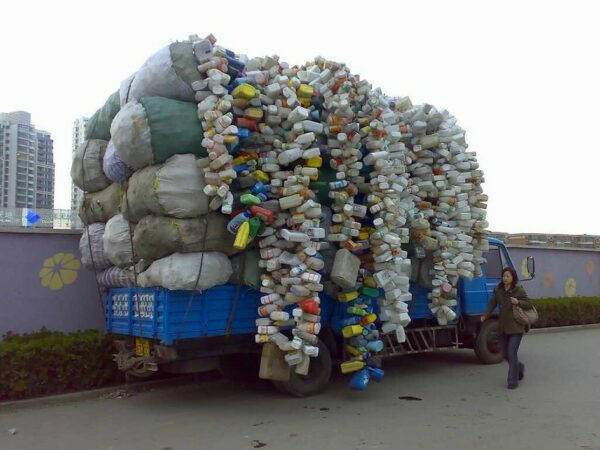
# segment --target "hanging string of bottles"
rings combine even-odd
[[[408,98],[389,98],[338,63],[319,58],[302,66],[290,66],[276,56],[250,59],[219,46],[212,35],[204,39],[192,38],[202,80],[193,83],[204,132],[203,146],[209,150],[209,161],[203,169],[206,183],[205,194],[211,197],[210,208],[232,216],[226,229],[236,235],[234,247],[244,249],[254,240],[260,249],[262,305],[258,308],[256,343],[274,342],[285,354],[285,360],[298,374],[307,374],[311,357],[318,356],[318,335],[321,327],[319,294],[324,288],[321,272],[325,265],[321,252],[328,243],[338,246],[330,277],[340,288],[337,299],[342,304],[346,359],[341,366],[342,373],[354,373],[350,387],[365,390],[371,378],[378,381],[384,376],[377,354],[385,349],[381,334],[393,334],[400,344],[406,340],[405,328],[409,323],[411,261],[431,259],[431,310],[441,325],[455,319],[456,286],[460,276],[470,278],[476,273],[486,247],[485,196],[482,191],[483,174],[478,169],[475,153],[466,152],[464,133],[450,114],[428,105],[413,106]],[[326,163],[336,173],[326,186],[331,222],[327,228],[321,222],[328,214],[316,185]],[[285,327],[292,327],[291,339],[280,331]]]

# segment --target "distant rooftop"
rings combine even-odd
[[[512,245],[517,246],[521,245],[526,246],[535,246],[553,248],[577,248],[600,249],[600,235],[589,235],[585,234],[581,235],[557,234],[533,233],[522,233],[512,234],[500,232],[491,232],[490,236],[500,239],[508,245]]]

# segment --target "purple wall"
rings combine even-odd
[[[600,296],[600,251],[582,250],[550,249],[530,247],[508,247],[520,278],[524,277],[523,262],[529,254],[535,258],[536,277],[530,281],[522,282],[530,297],[536,298],[549,297]]]
[[[0,228],[0,336],[9,331],[22,333],[36,331],[44,326],[51,330],[67,332],[82,329],[103,329],[103,313],[93,273],[80,265],[78,245],[80,236],[79,232],[57,230],[37,231],[8,231]]]
[[[0,228],[0,336],[8,331],[21,333],[35,331],[44,326],[51,330],[67,332],[82,329],[103,329],[103,314],[93,273],[80,266],[78,246],[80,236],[79,232],[58,230],[28,230],[14,229],[10,231]],[[518,274],[523,277],[522,264],[528,254],[536,259],[536,279],[523,283],[530,297],[600,296],[600,251],[596,251],[509,247]]]

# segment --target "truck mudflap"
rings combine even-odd
[[[456,325],[450,325],[448,326],[440,326],[417,328],[409,328],[404,330],[405,334],[404,339],[394,333],[383,334],[382,339],[384,343],[384,349],[378,356],[384,357],[431,352],[437,349],[461,348],[462,346],[459,340],[458,329]]]

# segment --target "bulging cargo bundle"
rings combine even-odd
[[[201,144],[203,136],[203,130],[197,117],[195,104],[159,97],[142,97],[139,101],[133,100],[126,104],[119,112],[114,119],[111,126],[111,137],[117,152],[124,163],[135,170],[154,164],[162,163],[175,154],[194,154],[198,156],[207,156],[206,151]]]
[[[119,92],[115,92],[109,97],[105,103],[86,123],[84,135],[86,140],[93,139],[98,139],[108,141],[110,140],[110,127],[114,118],[120,109],[120,97]]]
[[[179,218],[189,218],[198,217],[209,212],[208,200],[204,192],[205,183],[203,174],[194,155],[174,155],[165,164],[146,167],[134,173],[129,180],[126,196],[123,201],[123,211],[128,220],[136,223],[148,214],[169,216]]]
[[[217,252],[201,252],[197,253],[176,253],[153,262],[148,269],[139,275],[139,284],[143,287],[161,286],[173,290],[202,290],[226,283],[232,274],[232,267],[228,257],[224,254]]]
[[[84,224],[101,223],[106,223],[112,217],[119,213],[121,198],[121,188],[118,183],[113,183],[103,190],[93,193],[85,193],[79,212],[79,216]]]
[[[101,223],[95,223],[85,227],[85,228],[80,239],[79,248],[81,255],[81,262],[85,268],[98,271],[106,269],[112,265],[104,250],[103,238],[105,231],[105,224]]]
[[[226,229],[227,221],[224,215],[213,212],[199,218],[187,219],[180,219],[168,217],[149,215],[141,219],[135,228],[133,243],[136,255],[140,258],[149,261],[153,261],[174,253],[206,252],[214,251],[223,253],[227,255],[231,255],[240,251],[233,247],[234,238]]]
[[[116,151],[114,144],[111,139],[108,143],[103,160],[102,168],[107,178],[113,182],[124,182],[133,174],[134,170],[125,164]]]
[[[99,284],[105,288],[122,288],[135,286],[134,274],[131,269],[124,269],[116,267],[110,267],[102,271],[97,272],[96,277]]]
[[[134,257],[132,253],[131,235],[134,233],[134,225],[127,221],[121,213],[111,218],[106,224],[103,239],[104,250],[107,257],[113,265],[121,268],[125,268],[134,264]]]
[[[111,184],[111,180],[107,178],[102,169],[103,160],[108,142],[104,140],[93,139],[84,141],[77,149],[72,162],[71,171],[71,177],[75,185],[87,192],[95,192],[103,190]]]
[[[121,85],[120,91],[121,107],[128,102],[150,96],[157,96],[190,102],[194,101],[194,92],[191,86],[195,82],[202,79],[197,69],[197,62],[191,42],[175,42],[163,48],[150,57],[134,75],[126,79]]]

